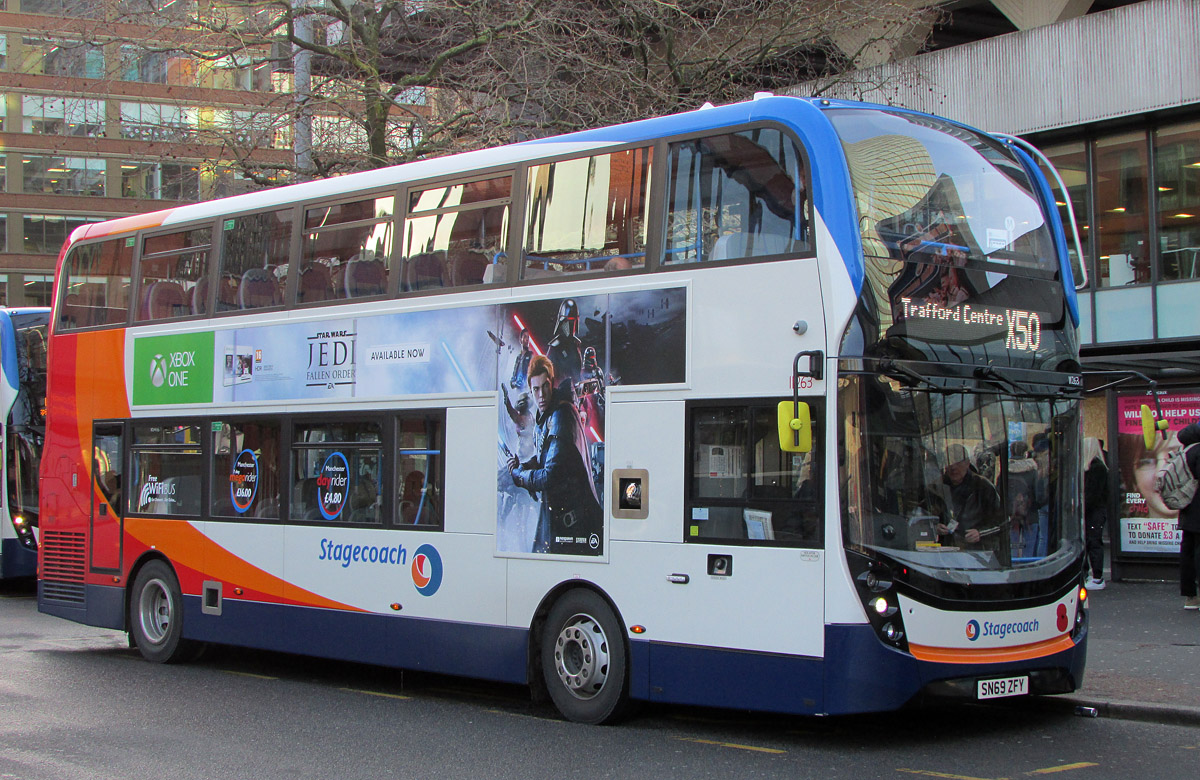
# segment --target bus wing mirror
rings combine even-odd
[[[790,452],[802,452],[806,453],[812,451],[812,427],[810,410],[808,404],[804,402],[783,401],[778,404],[778,433],[781,451]]]
[[[1160,419],[1156,420],[1153,412],[1147,404],[1142,404],[1140,409],[1141,417],[1142,431],[1145,445],[1148,450],[1153,450],[1155,446],[1155,437],[1157,432],[1167,430],[1169,424],[1167,420]]]

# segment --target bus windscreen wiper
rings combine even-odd
[[[951,392],[951,389],[940,385],[914,370],[901,364],[893,359],[887,358],[879,360],[878,364],[880,372],[892,378],[911,386],[921,385],[935,392]]]
[[[973,371],[974,377],[985,382],[1001,390],[1015,395],[1035,397],[1056,396],[1063,396],[1068,395],[1072,392],[1069,388],[1059,387],[1052,392],[1040,391],[1036,386],[1010,378],[991,366],[978,366]]]

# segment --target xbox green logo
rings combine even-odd
[[[157,354],[151,359],[150,370],[150,379],[153,386],[157,388],[162,387],[166,379],[166,362],[163,354]]]
[[[133,354],[133,365],[139,367],[133,372],[132,405],[137,406],[151,405],[211,403],[213,399],[214,332],[185,333],[135,338]]]

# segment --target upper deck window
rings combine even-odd
[[[306,210],[297,299],[297,303],[306,303],[383,295],[388,291],[391,263],[394,209],[395,198],[389,195]]]
[[[512,176],[500,176],[464,183],[410,191],[404,238],[404,259],[400,291],[406,292],[475,285],[505,280],[504,250],[509,236]]]
[[[759,128],[731,134],[715,135],[670,145],[664,265],[794,253],[808,249],[806,218],[804,160],[795,143],[779,129]]]
[[[95,326],[121,324],[127,319],[135,239],[129,236],[73,247],[65,261],[61,286],[64,291],[59,311],[58,326],[62,330]]]
[[[957,294],[945,275],[920,270],[910,264],[962,268],[978,267],[985,263],[1054,272],[1059,266],[1047,221],[1025,170],[997,141],[933,117],[875,110],[846,109],[827,112],[846,152],[858,213],[865,256],[884,260],[880,268],[893,277],[888,283],[902,285],[895,292],[910,298],[922,297],[926,285],[946,287],[941,296],[953,298]],[[908,281],[896,277],[896,263],[909,266]]]
[[[644,267],[651,149],[642,148],[534,166],[529,171],[529,197],[526,227],[524,278],[537,278],[547,275],[626,270]]]
[[[289,265],[293,222],[291,209],[249,215],[225,220],[222,225],[223,239],[215,307],[217,311],[255,309],[283,304],[283,291]]]
[[[194,314],[201,315],[208,314],[208,267],[212,233],[211,228],[205,227],[145,238],[139,269],[139,293],[140,299],[135,318],[138,322],[174,318]]]

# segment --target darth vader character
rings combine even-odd
[[[572,388],[580,379],[583,363],[581,340],[578,338],[579,322],[579,309],[575,299],[565,299],[560,305],[554,329],[554,336],[548,345],[547,354],[553,364],[559,387],[569,383]]]

